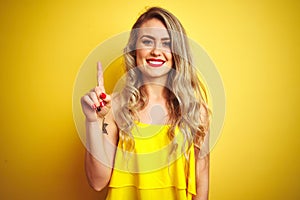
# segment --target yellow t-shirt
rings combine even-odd
[[[175,132],[175,140],[179,147],[171,154],[170,153],[173,146],[167,134],[169,126],[167,125],[155,125],[145,124],[138,122],[132,132],[135,142],[135,149],[133,153],[124,155],[119,145],[115,157],[114,167],[108,190],[106,200],[158,200],[162,199],[167,200],[192,200],[192,195],[196,195],[195,164],[194,149],[192,144],[189,148],[182,148],[184,142],[182,133],[177,129]],[[187,160],[184,151],[189,155]]]

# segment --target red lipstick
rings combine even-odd
[[[151,59],[146,59],[147,64],[152,67],[159,67],[164,66],[162,65],[166,62],[165,61],[161,59],[149,58]]]

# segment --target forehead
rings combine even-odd
[[[142,24],[142,25],[139,29],[138,33],[139,37],[142,37],[144,35],[148,35],[152,36],[156,38],[169,38],[169,34],[166,28],[162,22],[159,20],[154,18],[149,20],[148,20]]]

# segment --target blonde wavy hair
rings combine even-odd
[[[170,35],[171,41],[171,48],[173,60],[173,70],[169,72],[166,86],[167,98],[167,106],[169,117],[170,128],[168,130],[168,137],[173,143],[172,152],[179,146],[174,139],[176,126],[184,136],[184,144],[189,146],[193,143],[200,149],[205,136],[208,132],[210,111],[207,105],[207,94],[203,84],[201,82],[193,65],[191,52],[185,30],[182,25],[176,17],[165,9],[157,7],[151,7],[138,18],[131,30],[129,40],[124,50],[124,54],[126,71],[126,78],[125,85],[122,91],[119,95],[121,108],[117,113],[117,119],[120,130],[119,135],[119,141],[123,150],[131,153],[134,149],[134,138],[131,131],[135,124],[134,120],[138,120],[138,112],[148,104],[148,98],[145,89],[143,86],[141,73],[136,66],[136,58],[135,54],[138,30],[145,21],[155,18],[159,20],[164,24]]]

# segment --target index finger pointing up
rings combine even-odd
[[[104,89],[104,87],[103,72],[102,65],[100,61],[98,62],[97,63],[97,83],[99,87],[104,91],[102,92],[106,91]]]

